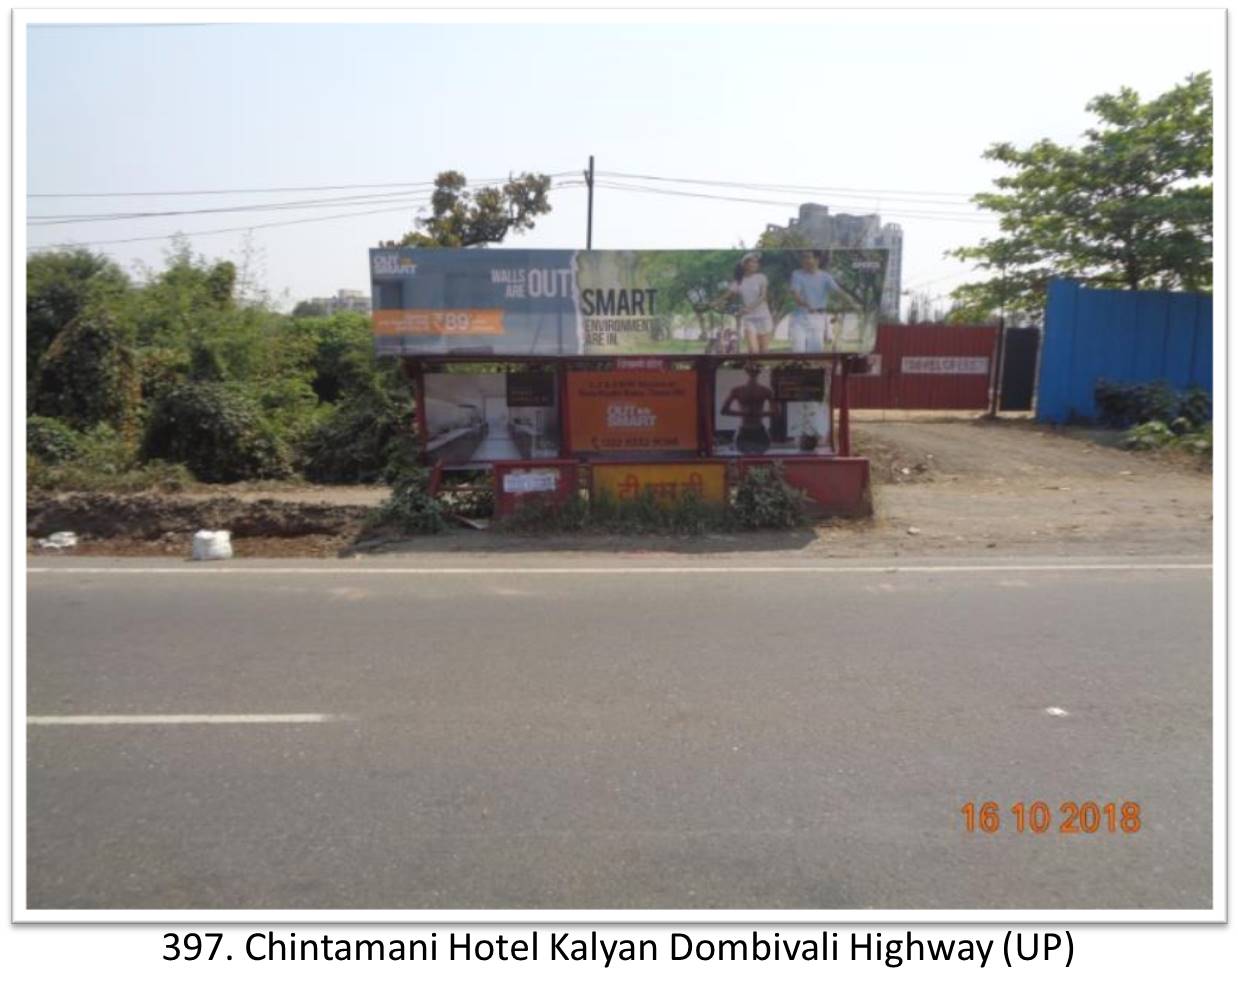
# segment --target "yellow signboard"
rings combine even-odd
[[[720,463],[631,463],[595,464],[592,469],[594,493],[605,494],[619,500],[632,500],[648,490],[660,501],[672,502],[687,493],[693,493],[704,502],[712,504],[724,504],[726,500],[725,465]]]

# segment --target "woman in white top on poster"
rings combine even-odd
[[[774,331],[774,322],[768,303],[768,279],[760,270],[760,254],[751,251],[743,256],[735,272],[735,279],[729,289],[730,293],[739,297],[741,302],[740,330],[750,353],[762,353],[767,351]]]

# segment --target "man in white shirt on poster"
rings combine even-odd
[[[832,274],[821,268],[818,254],[814,251],[805,251],[800,254],[800,268],[792,272],[790,289],[797,306],[791,317],[790,329],[793,351],[799,353],[817,353],[826,351],[827,341],[826,331],[829,314],[827,310],[832,298],[842,301],[843,307],[858,311],[862,310],[860,304],[842,288]]]

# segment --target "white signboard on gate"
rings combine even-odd
[[[508,493],[530,493],[553,492],[557,490],[559,483],[559,472],[554,469],[523,472],[516,472],[504,475],[503,482],[503,490]]]
[[[935,375],[948,374],[981,375],[987,376],[989,372],[989,356],[908,356],[902,358],[901,370],[902,374],[924,374]]]

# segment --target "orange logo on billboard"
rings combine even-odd
[[[697,381],[695,371],[571,371],[568,375],[568,406],[573,449],[585,451],[692,451],[698,447]]]
[[[503,335],[503,309],[381,309],[373,312],[373,327],[376,335],[432,335],[436,336],[459,335]]]

